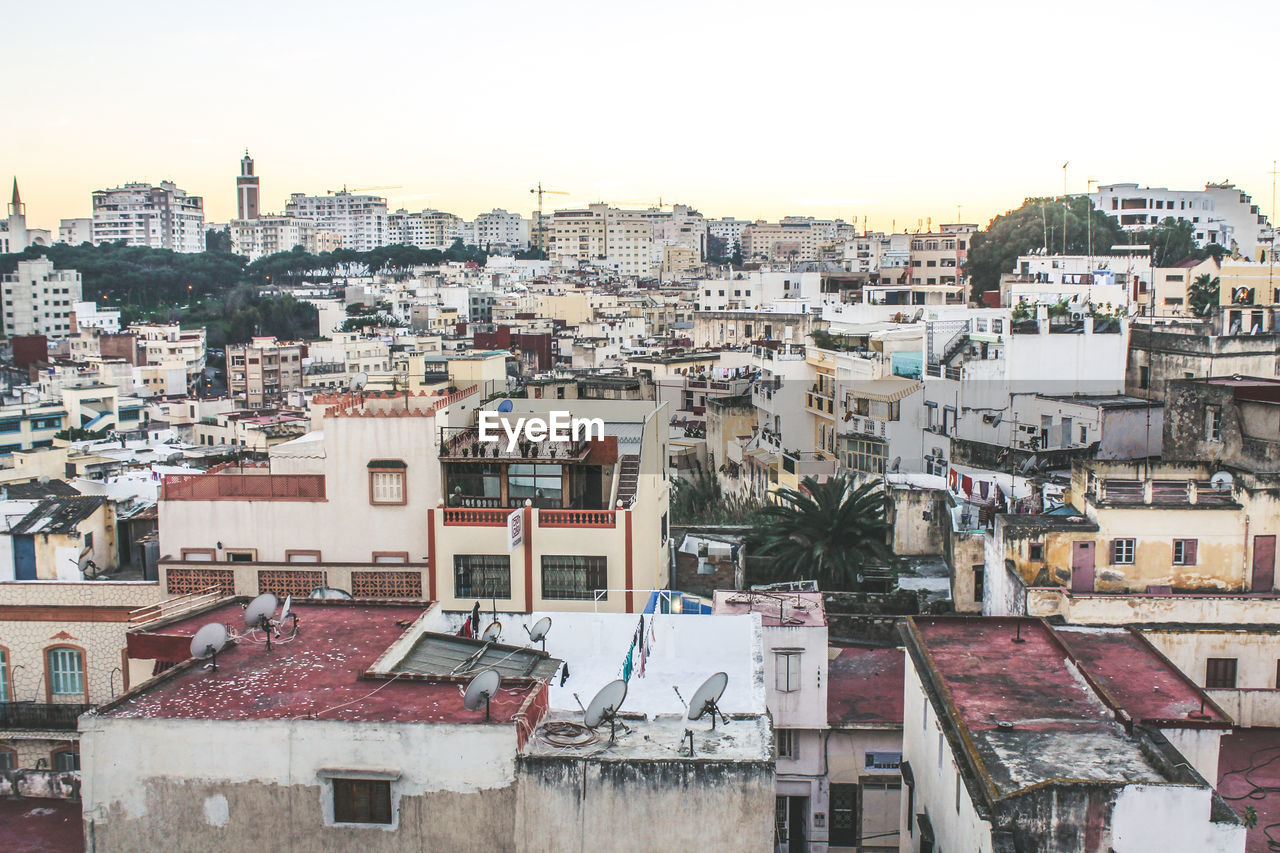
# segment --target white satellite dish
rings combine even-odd
[[[689,720],[697,720],[710,713],[712,721],[712,728],[715,729],[717,713],[722,719],[726,719],[719,708],[718,703],[727,685],[728,677],[725,672],[717,672],[704,681],[691,698],[687,716]]]
[[[551,617],[541,617],[534,625],[532,629],[525,627],[531,642],[540,642],[545,652],[545,638],[551,626],[552,622]]]
[[[275,612],[278,605],[278,600],[274,594],[268,593],[263,593],[251,601],[244,611],[244,624],[250,628],[266,628]]]
[[[470,711],[477,711],[483,703],[486,714],[486,721],[489,721],[489,706],[491,700],[496,694],[501,682],[501,677],[497,671],[490,669],[477,674],[468,684],[463,697],[464,707]]]
[[[349,387],[352,392],[358,392],[365,388],[368,383],[369,377],[367,373],[363,372],[358,372],[352,375],[349,383]]]
[[[308,597],[313,600],[352,600],[353,596],[347,591],[327,586],[316,586],[311,592]]]
[[[210,623],[201,627],[192,638],[190,645],[190,653],[193,658],[202,660],[211,658],[212,662],[207,667],[212,671],[216,671],[216,654],[224,648],[228,638],[228,633],[225,625],[218,623]]]
[[[1234,480],[1232,475],[1226,471],[1220,471],[1213,474],[1210,479],[1210,483],[1213,489],[1220,491],[1230,491],[1233,487]]]
[[[495,620],[488,625],[481,635],[480,639],[485,642],[495,642],[500,638],[502,627],[501,622]]]
[[[279,621],[282,622],[291,615],[292,601],[292,596],[288,595],[285,600],[285,602],[280,615]]]
[[[611,743],[616,732],[616,715],[627,694],[627,682],[619,679],[604,686],[591,701],[585,711],[584,724],[589,728],[594,729],[606,722],[610,723],[611,729]]]

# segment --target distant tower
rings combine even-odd
[[[245,220],[257,219],[259,215],[259,178],[254,175],[254,162],[247,151],[241,162],[241,173],[237,179],[238,219]]]
[[[8,215],[6,220],[0,220],[0,253],[16,253],[25,250],[29,244],[29,237],[25,214],[25,206],[21,200],[17,182],[15,176],[13,183],[11,201],[8,206]]]

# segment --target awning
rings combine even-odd
[[[923,383],[918,380],[901,377],[895,377],[875,380],[864,380],[842,381],[840,387],[848,397],[862,398],[883,402],[896,402],[923,388]]]

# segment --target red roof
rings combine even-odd
[[[462,704],[462,684],[450,681],[362,677],[365,670],[425,612],[423,604],[301,600],[292,604],[298,615],[298,635],[290,640],[288,623],[283,630],[284,636],[267,651],[260,632],[252,632],[217,655],[217,672],[208,672],[201,663],[170,669],[168,677],[103,708],[102,715],[113,718],[287,719],[312,717],[330,720],[397,722],[485,722],[485,710],[467,711]],[[218,608],[144,633],[184,642],[200,625],[222,621],[232,632],[244,634],[241,601],[232,601]],[[529,699],[545,689],[544,685],[507,684],[491,704],[491,720],[496,723],[510,723]]]
[[[2,797],[0,801],[0,837],[3,849],[28,853],[78,853],[85,849],[80,803],[57,799],[14,798]]]
[[[1268,834],[1280,841],[1280,774],[1280,729],[1255,727],[1236,730],[1220,739],[1218,791],[1238,814],[1242,814],[1247,806],[1252,806],[1258,814],[1257,824],[1246,833],[1246,853],[1268,853],[1275,848],[1270,847]]]
[[[903,724],[905,653],[901,648],[852,648],[842,648],[837,656],[829,662],[827,714],[829,726],[868,724]]]

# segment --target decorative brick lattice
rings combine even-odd
[[[353,571],[352,576],[352,594],[357,598],[407,598],[420,599],[422,595],[422,574],[416,571]]]
[[[325,571],[307,570],[259,570],[258,575],[259,594],[271,593],[280,598],[291,595],[300,598],[306,598],[315,587],[328,585]]]
[[[235,595],[234,570],[230,569],[196,568],[170,568],[166,571],[166,590],[171,595],[199,593],[211,587],[216,587],[221,595]]]

